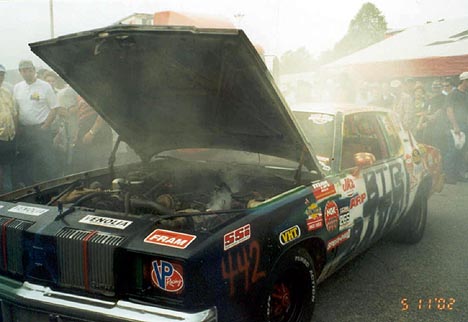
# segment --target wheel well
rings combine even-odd
[[[300,247],[305,249],[313,259],[314,263],[315,272],[317,277],[319,276],[325,264],[326,260],[326,252],[325,243],[319,238],[310,238],[300,243],[295,247]]]

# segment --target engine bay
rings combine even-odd
[[[44,191],[35,194],[35,202],[50,205],[57,205],[64,208],[79,207],[133,215],[150,214],[164,217],[179,217],[185,214],[193,214],[221,212],[234,212],[248,208],[252,208],[273,197],[297,186],[294,176],[294,169],[282,169],[251,165],[229,164],[221,162],[211,162],[189,161],[168,158],[154,161],[145,167],[141,166],[133,168],[127,171],[116,171],[114,175],[109,174],[94,177],[90,176],[87,180],[78,180],[48,192]]]

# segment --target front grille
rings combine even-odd
[[[57,253],[59,269],[59,285],[63,287],[77,288],[92,292],[110,296],[113,296],[115,291],[114,272],[114,256],[118,247],[122,244],[124,237],[101,232],[82,230],[69,228],[65,228],[57,233]]]
[[[0,219],[0,270],[8,272],[12,274],[18,274],[20,275],[24,273],[22,257],[23,251],[23,247],[24,231],[28,229],[33,223],[28,221],[2,216]]]

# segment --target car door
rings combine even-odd
[[[382,236],[401,215],[405,209],[407,202],[408,179],[406,175],[402,154],[401,142],[398,135],[386,113],[366,112],[344,115],[339,172],[340,182],[338,189],[346,205],[340,208],[340,229],[350,229],[350,236],[346,246],[339,250],[338,258],[345,259],[365,249]]]

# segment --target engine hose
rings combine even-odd
[[[155,202],[146,200],[138,199],[130,199],[130,202],[131,208],[136,207],[151,208],[157,210],[159,214],[164,215],[174,215],[174,211],[159,204]]]

